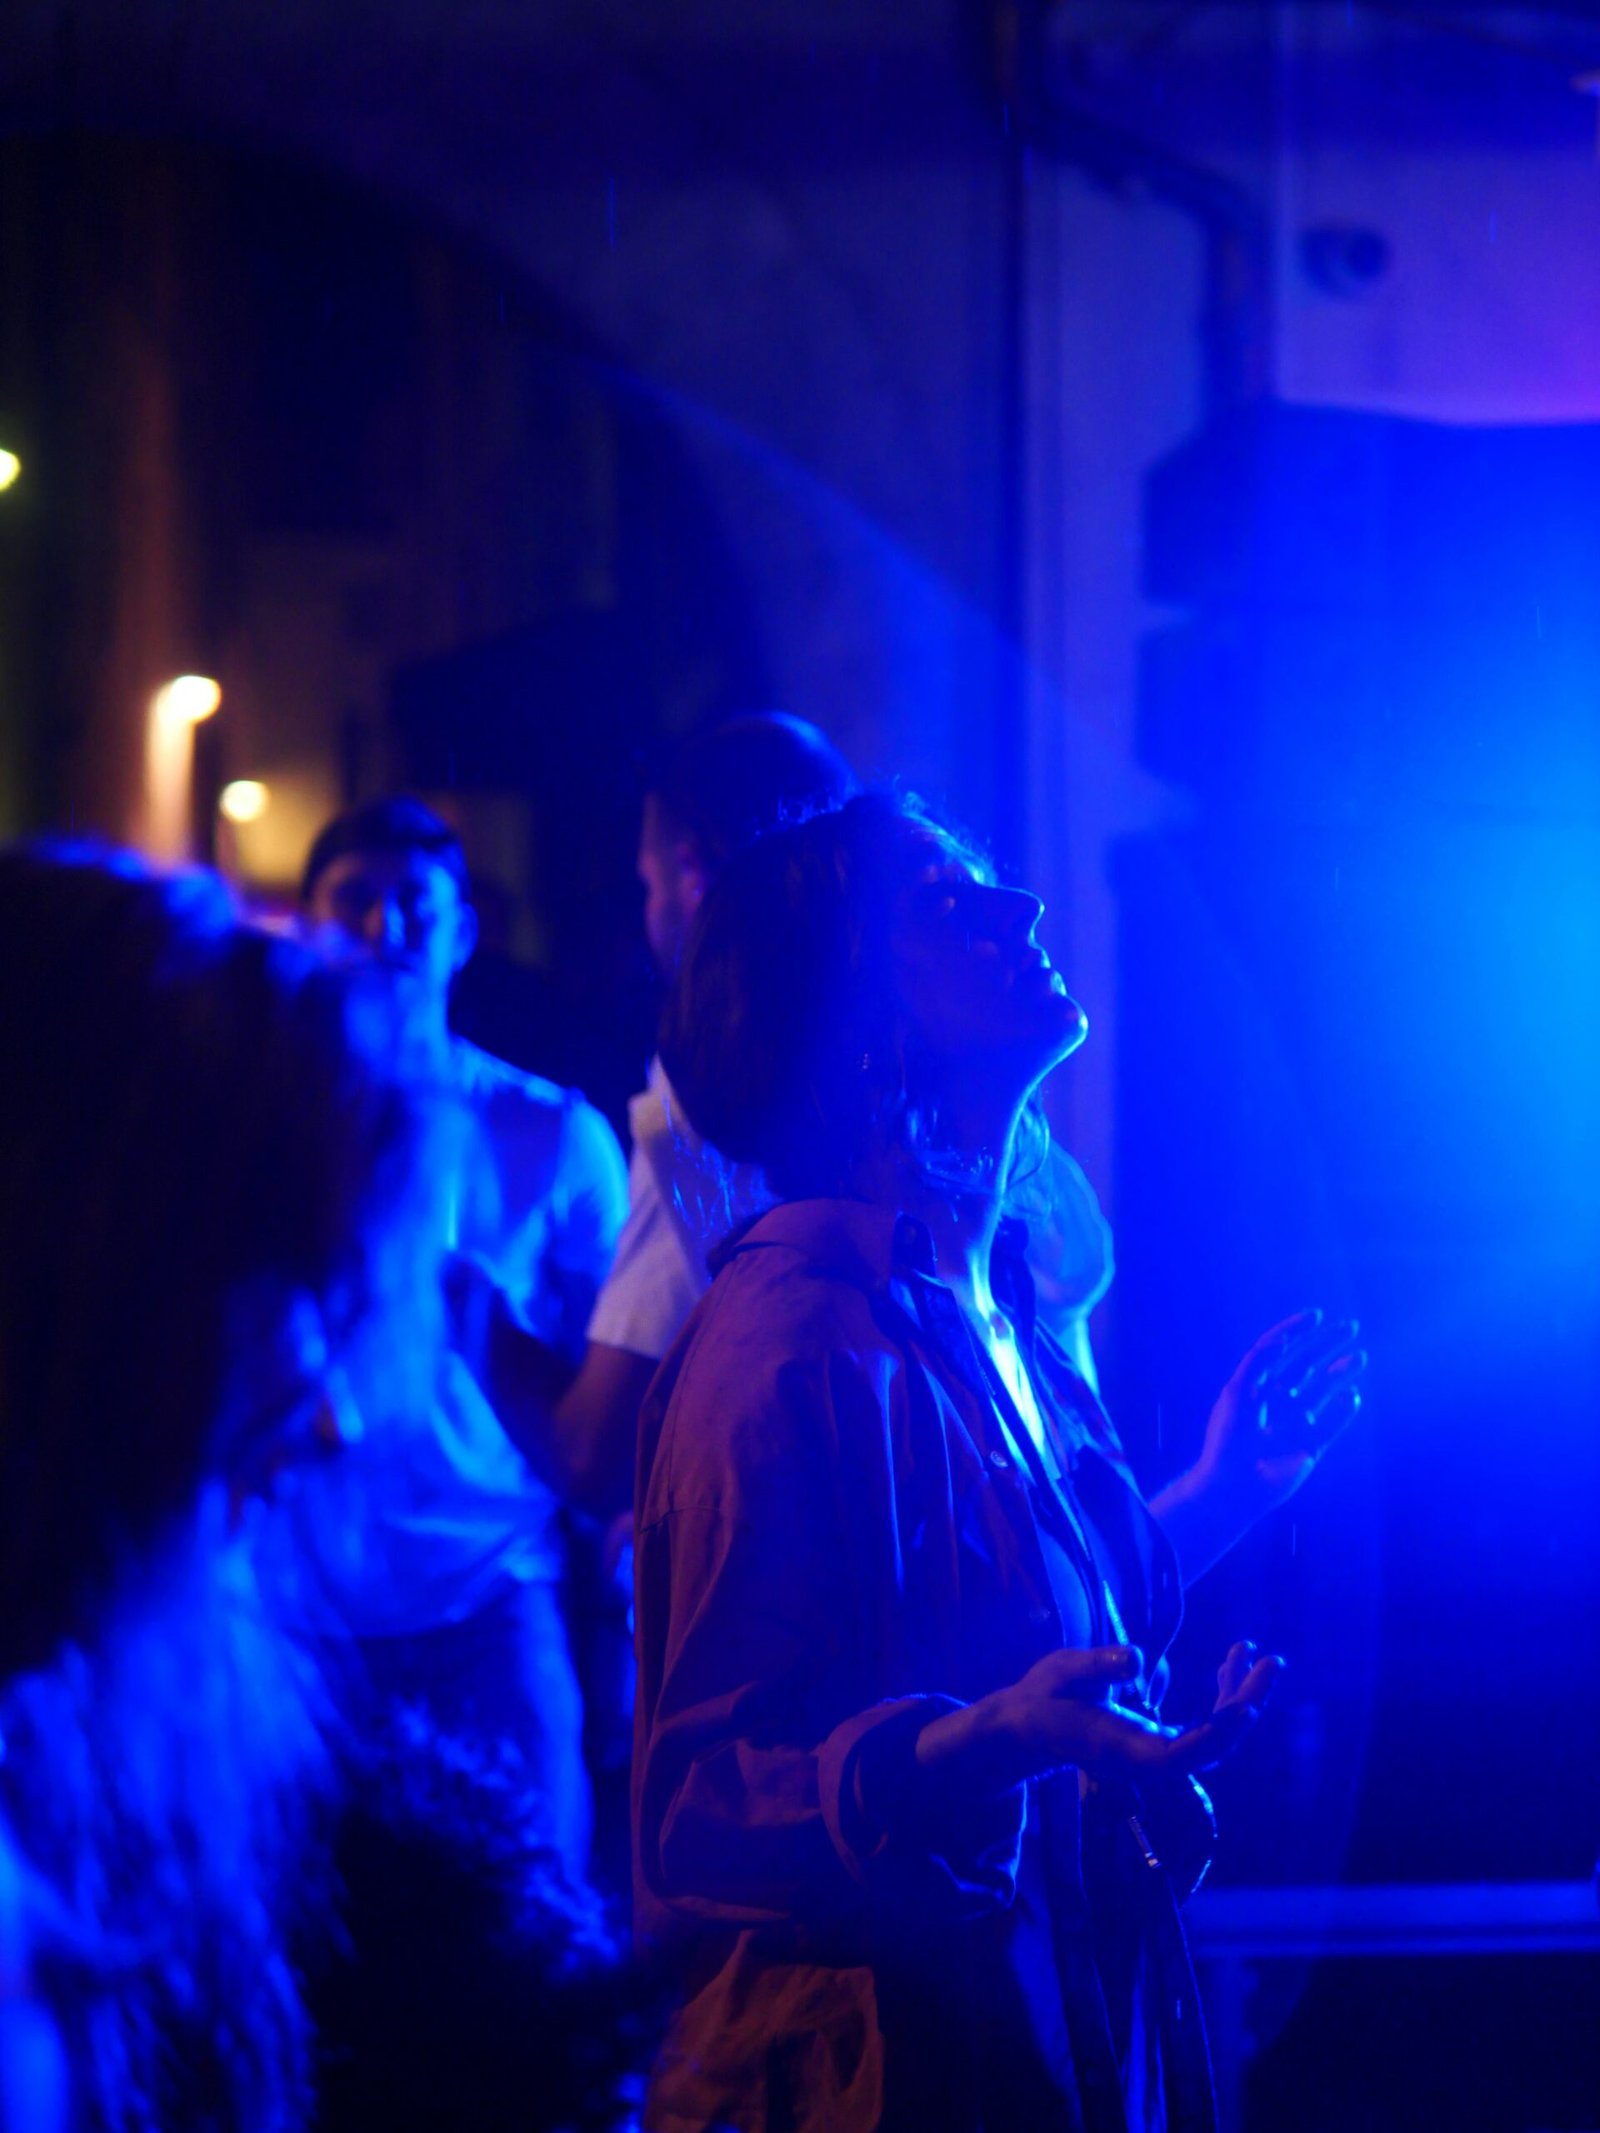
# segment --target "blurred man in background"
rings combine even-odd
[[[460,1125],[446,1221],[454,1272],[447,1284],[459,1331],[424,1432],[367,1447],[318,1492],[310,1548],[342,1624],[360,1637],[380,1691],[423,1702],[441,1725],[466,1737],[506,1744],[523,1758],[555,1845],[575,1878],[585,1868],[590,1808],[581,1754],[582,1708],[559,1603],[564,1553],[558,1505],[578,1485],[555,1423],[556,1405],[580,1357],[587,1318],[612,1257],[626,1210],[626,1174],[615,1134],[582,1096],[505,1065],[449,1031],[449,986],[473,950],[475,929],[462,850],[449,826],[417,800],[391,797],[362,805],[327,825],[310,850],[300,892],[305,933],[332,961],[368,960],[388,979],[399,1008],[408,1070],[450,1096]],[[513,1443],[469,1363],[487,1297],[515,1324],[521,1373]]]

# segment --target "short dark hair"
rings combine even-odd
[[[300,883],[301,904],[309,903],[319,877],[332,863],[353,853],[422,854],[449,872],[465,901],[469,894],[468,870],[460,840],[445,821],[418,799],[396,794],[364,802],[339,814],[322,829],[310,848]]]
[[[706,871],[715,874],[739,851],[773,829],[840,806],[858,790],[858,779],[844,756],[816,725],[790,714],[771,712],[740,716],[691,735],[666,751],[646,773],[646,790],[677,832],[689,839]]]

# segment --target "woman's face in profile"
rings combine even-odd
[[[1025,1090],[1083,1041],[1087,1020],[1033,934],[1044,907],[1033,894],[987,881],[968,854],[930,829],[909,831],[905,880],[898,897],[891,943],[896,990],[914,1030],[933,1057],[956,1067],[992,1063],[995,1074]]]

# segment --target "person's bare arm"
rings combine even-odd
[[[576,1373],[556,1405],[556,1425],[572,1466],[574,1499],[596,1516],[611,1517],[631,1505],[639,1410],[658,1366],[655,1359],[591,1340]]]

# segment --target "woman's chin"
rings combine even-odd
[[[1067,993],[1063,985],[1050,996],[1053,1010],[1055,1051],[1052,1063],[1059,1063],[1080,1047],[1088,1035],[1087,1016],[1081,1005]]]
[[[1026,964],[1013,981],[1017,998],[1031,1001],[1047,1012],[1051,1007],[1068,1016],[1075,1018],[1080,1027],[1080,1035],[1086,1028],[1086,1018],[1080,1004],[1070,995],[1063,975],[1045,959]]]
[[[1087,1018],[1079,1004],[1063,993],[1050,996],[1048,1011],[1037,1016],[1026,1034],[1014,1049],[1019,1066],[1024,1066],[1030,1085],[1035,1085],[1073,1054],[1084,1043],[1087,1033]]]

